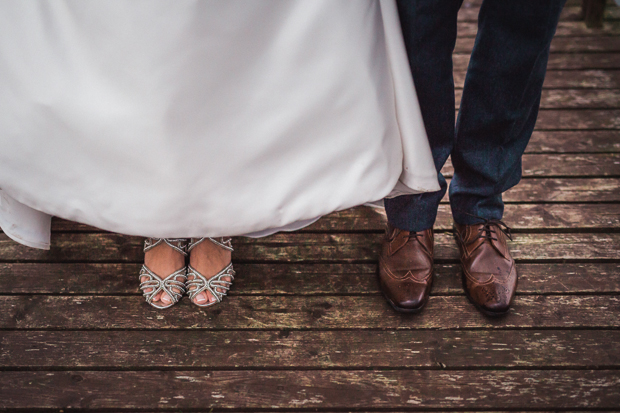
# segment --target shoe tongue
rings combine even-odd
[[[489,233],[485,231],[484,235],[490,235],[491,239],[484,237],[476,237],[468,242],[469,248],[473,251],[477,249],[485,244],[489,244],[499,254],[506,259],[506,250],[500,239],[503,235],[499,229],[499,228],[493,226],[490,228],[494,231]]]
[[[409,240],[409,232],[407,231],[399,231],[394,237],[390,243],[390,255],[395,254],[399,250],[406,245]]]
[[[503,257],[507,259],[508,259],[508,252],[505,244],[499,241],[505,235],[501,234],[497,234],[497,233],[493,235],[495,239],[491,241],[492,244],[496,251]]]

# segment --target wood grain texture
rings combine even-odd
[[[353,295],[380,294],[376,277],[377,263],[361,264],[238,264],[234,265],[237,273],[230,295]],[[75,295],[100,294],[107,295],[139,295],[137,276],[141,264],[87,264],[83,263],[69,264],[6,264],[0,264],[0,294],[52,294]],[[518,294],[597,294],[620,293],[620,263],[522,263],[518,265],[519,277]],[[463,295],[463,290],[459,274],[460,268],[459,264],[436,264],[432,295]]]
[[[566,109],[562,110],[554,109],[543,109],[539,111],[535,130],[552,130],[556,131],[563,130],[616,130],[620,129],[620,110],[614,109]]]
[[[616,178],[607,179],[567,178],[535,178],[531,179],[523,179],[520,183],[503,194],[504,202],[616,202],[620,201],[620,179]],[[444,201],[448,200],[446,195]]]
[[[587,52],[591,53],[602,52],[620,52],[618,36],[603,36],[597,37],[595,41],[588,35],[583,37],[556,37],[552,40],[550,49],[552,54],[557,53],[580,53]],[[462,54],[470,54],[473,48],[475,40],[474,37],[461,37],[457,39],[455,47],[455,53]]]
[[[577,109],[569,110],[548,109],[539,111],[538,119],[536,125],[536,130],[579,130],[594,129],[598,130],[605,129],[620,129],[620,110],[611,109],[607,110]]]
[[[458,13],[458,22],[476,22],[478,19],[479,7],[469,5],[469,8],[467,2],[464,2]],[[581,6],[573,6],[569,4],[563,8],[560,19],[564,21],[577,21],[579,15],[581,11]],[[609,7],[606,8],[604,16],[605,20],[618,20],[620,17],[620,8],[616,7],[612,2]]]
[[[377,263],[363,264],[299,264],[236,264],[237,277],[229,295],[304,295],[379,294],[378,284],[376,280]],[[139,295],[137,276],[141,264],[87,264],[83,263],[69,264],[6,264],[0,264],[0,294],[47,294],[80,295],[93,294],[116,295]],[[620,293],[620,264],[612,263],[522,263],[518,265],[519,275],[518,294],[595,294]],[[459,274],[460,268],[459,264],[436,264],[432,295],[462,295],[463,291]]]
[[[573,89],[577,90],[582,89],[588,90],[592,89],[596,89],[603,92],[607,89],[616,89],[620,87],[620,70],[615,69],[571,70],[562,70],[552,69],[547,72],[543,87],[544,93],[548,93],[549,89],[553,90],[558,89]],[[455,87],[457,91],[463,89],[466,73],[465,68],[454,72]],[[548,97],[544,107],[548,107],[555,102],[550,102]],[[595,102],[598,98],[595,96],[591,102]],[[591,105],[587,100],[587,104]],[[567,102],[570,104],[575,102]]]
[[[620,328],[620,298],[616,295],[588,296],[518,296],[509,314],[500,318],[488,318],[477,311],[464,296],[432,296],[423,312],[413,316],[396,313],[381,296],[231,296],[215,308],[198,308],[185,299],[167,311],[156,310],[137,296],[0,296],[0,301],[3,311],[0,315],[0,329],[87,329],[97,330],[120,329],[196,329],[213,330],[246,329],[429,329],[485,328],[490,329],[526,328]]]
[[[515,205],[509,204],[505,206],[503,220],[510,225],[513,231],[546,230],[566,231],[591,229],[602,230],[612,230],[620,227],[620,209],[614,204],[569,204]],[[324,232],[359,231],[382,231],[385,227],[387,221],[384,209],[365,207],[358,207],[330,214],[301,231]],[[449,206],[442,203],[439,207],[437,219],[433,228],[437,231],[445,231],[452,230],[453,222]]]
[[[579,21],[559,21],[555,35],[557,37],[587,37],[598,38],[604,36],[616,37],[620,30],[620,24],[616,21],[606,21],[601,29],[593,29],[587,28],[583,22]],[[469,37],[475,37],[477,32],[477,22],[460,22],[457,26],[458,37],[464,38]]]
[[[615,370],[583,371],[466,371],[401,370],[397,371],[257,371],[207,371],[119,372],[115,371],[39,372],[3,372],[0,376],[0,408],[111,409],[141,409],[240,408],[250,409],[267,408],[388,408],[485,409],[616,408],[620,403],[620,377]]]
[[[543,109],[573,109],[577,108],[586,109],[615,109],[620,108],[620,90],[614,89],[548,89],[542,91],[540,107]],[[458,109],[462,96],[462,89],[455,90],[455,104]]]
[[[522,232],[535,230],[562,231],[568,232],[585,230],[610,231],[620,227],[620,208],[613,204],[521,204],[517,205],[509,204],[505,206],[503,219],[513,230]],[[360,209],[355,209],[332,214],[319,221],[308,229],[314,228],[326,231],[330,228],[338,227],[338,223],[342,222],[342,229],[355,230],[354,226],[347,228],[345,222],[355,221],[360,222],[361,218],[356,212]],[[453,224],[449,205],[440,205],[434,229],[440,231],[452,230]],[[381,230],[384,226],[385,219],[383,210],[379,209],[371,212],[381,219],[380,224],[375,224],[371,229]],[[343,216],[352,216],[348,221]],[[370,215],[366,211],[365,216]],[[375,218],[373,222],[379,219]]]
[[[431,369],[484,368],[620,368],[620,357],[617,353],[617,344],[620,340],[620,330],[555,330],[551,331],[521,330],[512,331],[500,330],[447,331],[427,330],[359,331],[185,331],[4,331],[0,340],[0,364],[5,369],[18,369],[36,366],[40,369],[113,369],[119,365],[127,369],[177,369],[216,368],[221,369],[252,368],[320,369],[333,368],[412,368]]]
[[[243,262],[261,261],[282,262],[301,262],[306,261],[371,262],[376,261],[383,235],[378,233],[325,234],[303,233],[279,234],[259,239],[237,238],[232,242],[235,248],[233,260]],[[42,262],[141,262],[143,258],[141,238],[124,236],[115,234],[67,233],[55,234],[51,250],[47,251],[29,248],[16,243],[11,240],[0,240],[0,260]],[[578,234],[514,234],[514,240],[509,245],[513,257],[517,260],[620,260],[620,233]],[[449,260],[456,261],[459,257],[456,245],[450,233],[439,233],[435,239],[435,257],[438,262]]]
[[[505,221],[518,232],[509,247],[518,261],[519,285],[513,309],[503,318],[488,318],[479,313],[463,294],[456,245],[448,232],[452,226],[447,195],[438,209],[434,286],[427,308],[417,315],[396,314],[380,294],[376,277],[377,256],[386,217],[377,210],[361,207],[332,214],[302,231],[255,240],[235,238],[234,264],[238,274],[229,296],[218,306],[200,310],[185,298],[170,310],[158,311],[146,304],[137,288],[137,274],[142,262],[141,238],[112,234],[86,225],[54,219],[51,252],[22,248],[0,233],[0,411],[66,411],[167,413],[180,411],[287,412],[509,411],[514,412],[587,411],[619,411],[620,393],[620,129],[620,9],[609,1],[604,29],[590,30],[577,17],[581,0],[568,0],[551,51],[538,121],[523,163],[524,179],[505,194]],[[460,13],[455,59],[456,101],[458,105],[473,43],[480,0],[465,0]]]
[[[525,154],[522,158],[522,171],[523,177],[547,176],[551,177],[574,176],[584,177],[593,176],[601,176],[620,177],[620,153],[605,153],[603,154]],[[443,174],[449,178],[453,175],[454,171],[450,158],[441,170]]]
[[[543,87],[545,89],[585,88],[600,89],[614,89],[620,87],[620,70],[614,69],[608,70],[548,70]]]
[[[541,108],[581,108],[585,109],[594,108],[620,108],[620,90],[612,89],[608,90],[602,89],[560,89],[556,90],[543,90],[541,98]]]
[[[526,149],[526,153],[550,153],[575,152],[580,153],[613,152],[617,153],[620,152],[620,131],[535,131],[532,136]]]
[[[612,69],[618,69],[620,66],[620,53],[568,53],[564,54],[557,53],[555,54],[550,54],[547,66],[548,70],[564,70],[568,69],[573,70]],[[470,58],[469,53],[453,55],[454,71],[459,72],[465,72],[468,66]],[[620,35],[616,39],[620,40]]]

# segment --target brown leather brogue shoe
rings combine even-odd
[[[460,252],[460,257],[462,268],[462,281],[465,292],[469,299],[479,310],[488,315],[501,315],[507,313],[515,295],[518,278],[515,263],[509,252],[506,239],[510,237],[509,228],[502,222],[498,220],[486,220],[485,223],[473,225],[463,225],[455,224],[455,236]],[[502,229],[503,225],[507,230]]]
[[[408,313],[416,312],[422,309],[428,300],[433,280],[433,234],[432,229],[416,232],[411,232],[398,229],[388,224],[379,262],[378,276],[381,289],[388,302],[396,311]]]

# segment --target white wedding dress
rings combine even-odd
[[[30,247],[49,248],[51,215],[121,233],[154,237],[182,237],[260,235],[302,227],[323,215],[393,195],[438,190],[437,178],[411,79],[394,2],[390,0],[42,0],[38,1],[4,0],[0,3],[0,225],[7,236]]]

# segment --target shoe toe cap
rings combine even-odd
[[[412,311],[421,309],[426,304],[430,290],[430,282],[422,283],[409,280],[395,283],[381,283],[382,290],[385,295],[392,304],[400,309]]]
[[[484,298],[479,301],[480,308],[491,314],[505,314],[509,309],[513,300],[514,292],[502,285],[492,284],[483,289],[481,296]]]

